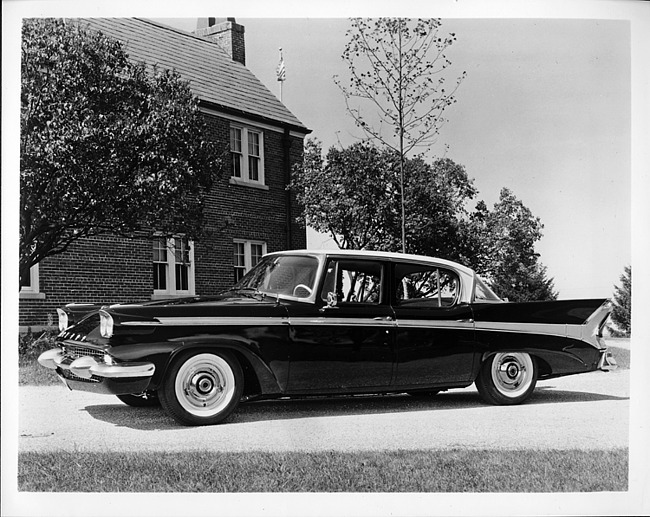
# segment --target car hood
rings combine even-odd
[[[149,327],[153,324],[164,322],[175,322],[179,324],[205,324],[209,322],[216,324],[226,323],[233,318],[281,318],[286,316],[285,300],[263,295],[246,295],[229,293],[224,295],[205,297],[197,296],[193,297],[122,304],[95,306],[78,321],[59,335],[64,339],[73,339],[85,341],[87,338],[100,341],[99,335],[100,313],[107,313],[112,317],[118,334],[136,332],[139,326]]]

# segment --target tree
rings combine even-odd
[[[120,42],[84,28],[78,23],[52,19],[29,19],[22,28],[20,176],[20,276],[25,279],[31,267],[47,257],[63,252],[77,239],[107,233],[127,236],[155,230],[166,234],[181,233],[193,239],[200,234],[203,201],[222,165],[215,144],[204,140],[205,124],[189,86],[175,72],[148,68],[144,64],[131,61]]]
[[[552,300],[558,298],[553,286],[553,279],[547,279],[547,268],[539,263],[539,254],[535,252],[535,243],[541,239],[543,226],[540,219],[532,214],[531,210],[508,189],[503,187],[498,201],[490,212],[484,202],[479,202],[474,213],[470,217],[466,232],[471,238],[465,241],[465,251],[468,263],[488,281],[497,294],[512,301]]]
[[[547,278],[547,269],[539,261],[539,255],[533,247],[542,236],[543,224],[508,188],[502,189],[499,200],[490,211],[484,201],[479,201],[473,213],[467,213],[465,205],[478,194],[463,166],[448,159],[436,159],[430,165],[421,157],[405,160],[405,200],[409,216],[405,226],[408,243],[407,252],[450,259],[469,265],[486,279],[498,294],[512,301],[524,301],[556,299],[552,278]],[[329,233],[339,248],[390,251],[400,251],[402,247],[399,210],[400,200],[396,172],[400,166],[397,151],[377,147],[369,142],[359,142],[343,149],[332,147],[323,159],[320,142],[306,140],[303,165],[294,167],[292,187],[296,192],[297,199],[304,207],[306,219],[302,221],[319,232]]]
[[[621,286],[614,286],[615,288],[613,303],[613,310],[611,315],[611,319],[615,326],[609,325],[608,327],[611,333],[616,337],[629,337],[631,334],[631,291],[632,287],[631,272],[631,266],[627,265],[624,269],[624,273],[620,277]]]
[[[291,188],[296,191],[297,199],[305,209],[305,222],[318,231],[331,234],[338,247],[342,249],[380,249],[393,239],[388,235],[394,219],[395,186],[392,161],[389,154],[366,142],[359,142],[346,149],[330,148],[324,161],[320,142],[308,139],[305,144],[303,164],[295,166]]]
[[[404,199],[408,216],[404,225],[406,233],[407,252],[447,258],[451,260],[465,261],[465,250],[466,246],[464,229],[468,215],[465,207],[478,193],[464,167],[447,158],[436,158],[431,164],[425,163],[422,157],[405,160],[406,175]],[[395,229],[394,235],[399,236],[399,230]],[[395,252],[400,248],[393,246]]]
[[[369,137],[396,151],[399,159],[399,182],[401,237],[402,252],[406,252],[407,246],[405,179],[405,160],[408,153],[418,146],[430,145],[434,140],[443,121],[443,113],[446,107],[455,102],[453,96],[465,74],[458,78],[455,86],[446,91],[443,72],[451,63],[443,54],[456,38],[454,34],[443,36],[439,35],[440,21],[436,19],[417,19],[392,18],[364,19],[356,18],[351,20],[351,29],[346,33],[349,38],[342,56],[350,71],[350,82],[345,87],[338,77],[334,79],[345,96],[348,112]],[[379,119],[377,127],[371,121],[373,115],[367,115],[361,106],[368,106]]]
[[[336,244],[342,249],[368,249],[388,251],[400,251],[402,242],[400,236],[400,199],[397,175],[400,160],[396,151],[385,148],[381,149],[369,142],[359,142],[344,149],[330,148],[324,160],[320,143],[306,140],[303,165],[294,169],[292,188],[296,190],[298,199],[305,209],[306,223],[318,231],[331,234]],[[476,192],[463,167],[448,159],[439,159],[428,165],[421,157],[405,160],[408,181],[405,185],[405,196],[409,217],[405,227],[409,243],[408,252],[459,258],[461,221],[465,214],[464,205]]]

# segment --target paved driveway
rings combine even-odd
[[[67,450],[130,451],[245,451],[254,450],[277,451],[339,451],[460,448],[469,449],[602,449],[627,446],[629,419],[629,369],[612,372],[595,372],[540,382],[529,402],[521,406],[503,407],[485,405],[474,388],[450,391],[427,400],[418,400],[406,395],[257,402],[243,404],[227,424],[209,427],[183,427],[176,424],[159,408],[133,408],[123,405],[116,397],[69,391],[63,386],[19,388],[19,451]]]

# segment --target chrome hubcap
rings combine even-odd
[[[528,354],[522,353],[500,353],[495,356],[492,365],[492,377],[495,386],[500,393],[510,397],[514,397],[526,391],[532,382],[533,370],[532,360]]]
[[[229,365],[223,358],[210,354],[199,354],[187,360],[179,370],[175,385],[177,397],[181,405],[189,412],[196,415],[209,416],[217,413],[226,407],[232,399],[234,391],[234,375]]]

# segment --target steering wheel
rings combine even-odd
[[[296,297],[302,297],[297,294],[297,293],[299,289],[303,289],[308,292],[307,296],[310,296],[313,292],[311,288],[304,284],[299,284],[297,285],[296,285],[293,291],[293,296]]]

